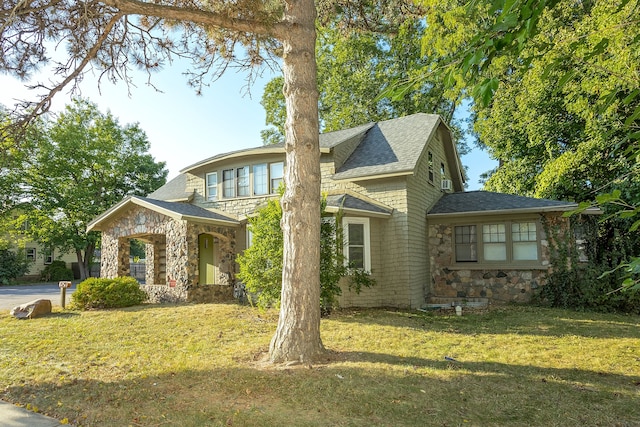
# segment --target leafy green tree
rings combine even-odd
[[[25,256],[24,251],[20,250],[16,251],[5,248],[0,248],[0,285],[8,285],[18,277],[23,276],[28,271],[29,263]]]
[[[434,68],[438,66],[437,58],[421,55],[421,38],[425,30],[424,21],[415,17],[412,10],[400,16],[401,20],[388,27],[385,32],[369,31],[347,32],[339,25],[332,23],[320,27],[316,51],[318,65],[319,111],[322,130],[326,132],[342,129],[374,121],[380,121],[420,112],[439,113],[451,125],[463,152],[467,150],[462,138],[463,124],[456,121],[453,116],[460,97],[459,91],[446,89],[440,76],[422,74],[423,68]],[[264,144],[282,142],[286,117],[284,98],[282,91],[282,77],[276,77],[266,85],[261,102],[265,110],[267,128],[261,132]],[[421,80],[419,86],[411,87],[397,95],[385,92],[394,81],[410,81],[418,76]]]
[[[96,105],[85,100],[77,100],[67,107],[55,121],[43,124],[37,138],[21,147],[28,151],[19,167],[22,204],[18,208],[21,213],[15,221],[17,227],[26,231],[30,237],[49,247],[76,253],[82,279],[87,277],[99,236],[96,232],[85,232],[87,224],[94,218],[129,195],[146,195],[165,183],[167,174],[164,162],[156,162],[148,152],[149,142],[144,132],[137,124],[122,126],[111,113],[101,113]]]
[[[626,274],[625,287],[640,289],[640,262],[637,230],[640,226],[639,174],[640,154],[640,98],[638,62],[640,49],[640,4],[634,0],[576,2],[565,0],[519,0],[475,1],[466,6],[455,0],[444,1],[424,0],[423,5],[441,19],[428,19],[429,39],[425,38],[425,45],[442,53],[450,51],[446,80],[466,87],[475,100],[475,126],[480,142],[501,164],[487,175],[486,188],[499,191],[573,200],[589,207],[594,199],[606,212],[599,226],[596,264],[605,269],[619,265],[614,276],[621,272]]]
[[[22,104],[27,119],[47,110],[54,95],[70,84],[77,83],[88,69],[94,69],[99,76],[115,81],[120,80],[130,83],[129,71],[135,67],[151,73],[178,57],[191,60],[193,67],[189,72],[189,82],[199,91],[208,78],[218,77],[230,66],[239,66],[252,71],[266,63],[283,67],[284,91],[288,111],[285,136],[286,156],[284,179],[286,190],[282,198],[284,240],[283,288],[279,321],[270,346],[270,360],[275,363],[315,359],[324,351],[320,335],[319,284],[319,243],[320,233],[320,187],[318,97],[315,49],[317,19],[330,19],[353,28],[379,27],[380,31],[397,15],[397,10],[413,4],[407,0],[383,2],[364,0],[345,2],[333,0],[272,0],[268,1],[238,0],[177,2],[173,0],[150,2],[135,0],[70,0],[62,3],[57,0],[43,0],[35,6],[16,0],[9,0],[0,6],[0,70],[25,79],[35,70],[47,64],[50,49],[63,46],[66,57],[50,65],[51,75],[58,78],[38,102]]]
[[[252,234],[252,245],[236,258],[240,268],[238,276],[243,282],[251,298],[255,298],[257,305],[263,307],[278,305],[281,299],[283,259],[283,235],[280,225],[282,210],[278,200],[272,199],[249,220],[249,229]],[[323,313],[327,314],[337,306],[337,298],[341,293],[340,280],[347,276],[349,280],[349,286],[359,293],[362,287],[369,287],[375,285],[375,280],[366,272],[351,268],[345,264],[345,259],[342,253],[340,215],[336,217],[324,215],[321,227],[320,254],[320,306]],[[322,204],[324,213],[325,200]]]

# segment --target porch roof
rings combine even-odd
[[[327,195],[327,212],[337,212],[341,209],[346,213],[364,216],[377,217],[388,217],[392,214],[393,208],[381,204],[367,199],[360,195],[348,193],[343,193],[339,194],[333,194]]]
[[[226,226],[239,226],[241,222],[227,214],[218,211],[205,209],[188,203],[174,202],[159,200],[138,196],[128,196],[120,202],[109,209],[89,223],[87,227],[87,231],[95,230],[100,231],[105,223],[112,220],[124,211],[134,205],[140,206],[146,208],[177,220],[185,220],[194,222],[220,224]]]

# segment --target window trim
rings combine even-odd
[[[249,165],[239,167],[235,168],[235,193],[237,198],[251,197],[252,193],[251,185],[250,180],[250,169]],[[240,194],[241,187],[247,194]],[[247,173],[243,175],[239,175],[243,171]],[[245,182],[241,185],[241,181]]]
[[[269,164],[267,163],[252,164],[252,196],[264,196],[269,194]],[[255,169],[259,167],[264,167],[264,192],[256,192],[256,184],[257,183],[256,176],[258,176]],[[258,175],[261,176],[263,175]]]
[[[43,254],[44,262],[43,260],[44,265],[49,265],[53,263],[54,257],[54,251],[53,249],[47,250],[46,248],[43,252]]]
[[[363,261],[363,270],[371,273],[371,252],[370,229],[370,219],[366,217],[343,217],[342,223],[343,231],[343,252],[345,260],[345,265],[349,266],[349,249],[348,226],[351,224],[363,224],[364,241],[363,250],[364,248]]]
[[[541,238],[541,224],[539,219],[525,218],[513,219],[493,220],[458,222],[451,224],[452,265],[457,267],[474,268],[494,268],[499,265],[500,268],[521,267],[539,267],[543,265]],[[535,224],[537,258],[534,260],[514,260],[514,245],[512,224],[533,223]],[[506,239],[505,243],[506,249],[506,259],[493,261],[484,259],[484,245],[491,242],[485,242],[483,238],[483,225],[503,224],[505,228]],[[477,261],[458,261],[456,255],[456,227],[472,226],[476,225],[476,241]]]
[[[269,184],[270,194],[276,194],[280,184],[278,186],[274,186],[274,179],[279,181],[283,183],[284,181],[284,161],[279,161],[281,162],[275,162],[269,163]],[[282,175],[278,177],[274,178],[273,170],[272,169],[274,165],[282,165]]]
[[[236,198],[235,175],[235,168],[222,169],[222,198],[227,199],[231,199]],[[226,179],[225,172],[230,172],[231,179]],[[231,191],[233,194],[229,195],[227,191]],[[230,180],[231,184],[227,185]]]
[[[35,247],[29,247],[25,248],[25,256],[28,262],[35,262],[37,258],[37,251]]]
[[[215,171],[210,173],[206,173],[205,177],[206,199],[208,201],[214,201],[218,199],[218,175],[217,171]],[[214,175],[215,179],[215,184],[210,186],[209,181],[209,177]]]

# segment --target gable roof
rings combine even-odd
[[[147,196],[150,199],[162,200],[175,202],[190,201],[193,196],[193,194],[186,191],[186,174],[181,173]]]
[[[237,226],[241,223],[236,219],[228,215],[217,211],[205,209],[189,203],[173,202],[137,196],[128,196],[120,202],[112,207],[90,222],[87,226],[87,232],[94,230],[100,231],[103,224],[110,220],[121,212],[135,205],[143,207],[178,220],[188,220],[196,222],[200,222],[218,224],[229,226]]]
[[[344,193],[340,194],[335,194],[327,195],[326,199],[327,203],[326,211],[334,213],[340,210],[347,214],[352,214],[369,216],[374,217],[389,217],[393,210],[392,208],[367,200],[362,196],[348,193]]]
[[[485,191],[472,191],[470,192],[461,192],[444,194],[427,214],[428,217],[443,216],[460,216],[476,214],[494,214],[517,213],[550,212],[561,212],[573,210],[579,206],[575,203],[545,199],[540,199],[501,193]]]
[[[442,122],[440,116],[429,114],[420,113],[368,125],[365,137],[351,155],[332,177],[337,180],[349,180],[384,175],[396,175],[412,173],[428,141]]]

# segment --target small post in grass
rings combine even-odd
[[[59,281],[60,295],[60,300],[62,308],[65,309],[66,297],[66,289],[70,287],[72,282],[70,281]]]

